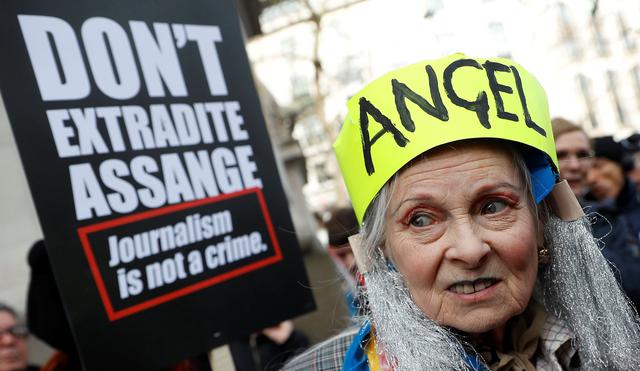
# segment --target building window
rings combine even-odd
[[[297,47],[297,43],[295,39],[291,37],[288,37],[281,40],[280,45],[281,52],[284,57],[291,60],[295,59],[296,55]]]
[[[605,56],[608,54],[609,50],[607,42],[602,33],[601,20],[596,16],[592,16],[590,22],[597,53],[601,56]]]
[[[295,74],[291,76],[290,84],[291,82],[291,90],[294,101],[308,101],[311,97],[311,86],[310,79],[304,75]]]
[[[631,35],[632,31],[630,33],[629,27],[628,27],[622,14],[618,13],[617,15],[618,21],[618,25],[621,39],[623,40],[624,45],[627,50],[631,52],[636,50],[636,42],[635,38]]]
[[[327,142],[329,139],[326,134],[325,129],[321,121],[314,117],[313,120],[309,121],[310,128],[309,132],[311,137],[310,143],[320,145]]]
[[[576,76],[578,87],[581,93],[588,115],[591,126],[591,128],[596,129],[598,126],[596,115],[594,109],[594,101],[590,89],[590,82],[587,77],[581,74]]]
[[[631,78],[633,85],[636,97],[636,103],[638,107],[639,110],[640,108],[640,68],[637,64],[632,68],[631,73]]]
[[[507,58],[511,58],[511,55],[504,29],[503,24],[499,22],[490,22],[488,27],[492,38],[496,47],[497,56]]]
[[[362,64],[358,57],[353,55],[349,55],[341,62],[336,73],[336,77],[342,84],[346,85],[353,82],[361,82],[361,74],[362,68],[360,67]]]
[[[307,116],[296,123],[295,134],[296,139],[300,141],[303,146],[303,151],[310,150],[316,146],[327,142],[325,130],[321,122],[317,118],[316,116]]]
[[[323,183],[323,182],[331,180],[332,178],[328,172],[326,168],[325,163],[317,163],[314,165],[314,169],[317,179],[318,183]]]
[[[318,145],[326,144],[326,135],[322,123],[315,116],[311,115],[303,118],[296,122],[293,133],[293,137],[299,141],[302,147],[303,153],[318,152]]]
[[[608,92],[615,107],[617,116],[618,122],[624,126],[626,122],[626,115],[620,98],[618,92],[617,76],[615,72],[610,70],[606,72],[607,78],[607,86]]]
[[[564,3],[558,3],[559,25],[560,40],[564,45],[570,57],[575,60],[582,58],[582,50],[578,41],[575,36],[571,19],[571,17]]]

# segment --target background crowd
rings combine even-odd
[[[638,175],[640,171],[640,134],[634,134],[618,142],[612,136],[590,138],[581,127],[565,119],[557,118],[552,121],[561,177],[567,180],[573,191],[592,220],[593,235],[601,241],[603,254],[613,265],[624,290],[637,307],[640,303],[640,199],[638,190],[640,186]]]

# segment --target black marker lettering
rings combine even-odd
[[[414,132],[415,128],[415,124],[412,119],[406,103],[405,97],[413,102],[425,112],[430,115],[443,121],[448,121],[448,113],[446,108],[443,103],[438,87],[437,77],[432,67],[428,64],[425,68],[428,75],[430,92],[434,103],[434,106],[424,98],[413,91],[403,83],[392,78],[392,89],[395,99],[395,104],[401,120],[402,125],[410,132]]]
[[[496,104],[497,116],[500,118],[512,121],[518,121],[518,117],[516,114],[504,111],[504,104],[500,92],[511,94],[513,94],[513,89],[509,86],[498,83],[495,74],[496,71],[505,72],[510,72],[509,67],[503,64],[487,60],[483,65],[487,73],[490,88],[493,94]]]
[[[472,59],[462,59],[452,62],[444,71],[443,84],[448,96],[452,103],[463,108],[476,112],[478,119],[483,126],[488,129],[491,128],[488,117],[488,113],[489,107],[486,92],[482,91],[479,93],[475,101],[468,101],[461,98],[457,95],[452,85],[452,76],[454,71],[461,67],[470,66],[482,70],[482,66],[476,61]]]
[[[541,135],[546,137],[546,131],[541,127],[536,124],[531,118],[529,113],[521,79],[517,70],[514,66],[510,66],[511,70],[515,78],[516,85],[520,99],[522,105],[525,118],[525,122],[528,127],[533,129]]]
[[[398,146],[403,147],[407,144],[408,140],[394,125],[389,118],[385,116],[370,102],[365,97],[361,97],[359,101],[360,109],[360,123],[361,127],[363,152],[366,170],[369,175],[373,174],[375,170],[371,156],[371,147],[382,135],[388,132],[393,134],[393,138]],[[368,115],[371,115],[373,119],[381,125],[382,129],[374,135],[373,139],[370,139],[368,128],[369,124],[369,120]]]

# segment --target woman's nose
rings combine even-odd
[[[478,231],[467,223],[462,223],[449,229],[450,237],[450,245],[445,254],[446,258],[464,265],[467,268],[475,268],[483,264],[485,258],[491,250],[490,245],[481,238]]]

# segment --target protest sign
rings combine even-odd
[[[233,1],[88,1],[8,1],[1,2],[0,87],[38,214],[56,278],[84,367],[91,370],[157,369],[311,310],[314,306],[250,70]]]

